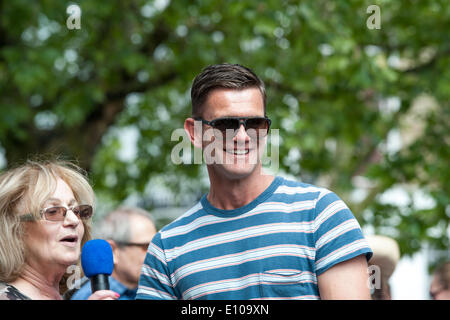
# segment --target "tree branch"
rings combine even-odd
[[[132,93],[145,92],[167,84],[171,81],[176,78],[176,72],[172,71],[160,77],[156,80],[152,82],[144,84],[138,84],[133,86],[129,86],[128,90],[122,90],[118,92],[114,92],[107,94],[107,101],[103,104],[98,106],[90,116],[86,120],[81,130],[83,132],[85,132],[85,152],[83,152],[83,156],[80,160],[83,166],[86,170],[90,169],[91,163],[97,149],[100,145],[103,136],[111,125],[113,125],[116,120],[118,115],[124,110],[126,97]]]
[[[436,54],[428,61],[426,63],[420,64],[415,65],[415,66],[402,71],[404,73],[414,73],[421,72],[434,66],[438,60],[450,54],[450,49],[446,50]]]

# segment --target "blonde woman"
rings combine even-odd
[[[81,247],[91,237],[90,226],[94,203],[94,192],[78,167],[69,163],[57,162],[28,162],[24,165],[6,172],[0,176],[0,300],[60,300],[67,287],[66,271],[69,266],[79,263]],[[108,290],[96,291],[88,298],[92,300],[114,300],[118,297],[115,292]]]

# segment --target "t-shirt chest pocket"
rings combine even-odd
[[[310,272],[290,269],[274,269],[270,270],[266,270],[260,274],[260,288],[262,297],[291,298],[307,298],[314,299],[315,295],[318,295],[317,282],[315,274]]]

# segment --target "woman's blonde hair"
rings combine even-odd
[[[25,260],[25,249],[23,240],[24,230],[20,215],[31,214],[37,219],[41,219],[40,213],[45,201],[49,199],[56,188],[57,177],[61,179],[68,184],[79,204],[88,204],[94,207],[95,201],[94,193],[85,176],[85,172],[75,164],[65,161],[55,160],[57,161],[27,161],[24,165],[7,171],[0,175],[0,281],[9,282],[15,281],[21,273]],[[87,221],[83,220],[84,230],[81,246],[91,238],[91,218]],[[61,280],[60,290],[66,290],[65,285]],[[68,278],[66,273],[62,280]]]

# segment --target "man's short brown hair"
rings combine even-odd
[[[224,63],[224,64],[211,65],[203,69],[201,73],[195,78],[191,89],[192,111],[192,116],[197,117],[201,116],[204,103],[207,98],[209,93],[214,89],[220,88],[241,90],[254,87],[259,89],[262,95],[264,106],[264,115],[266,115],[266,93],[263,81],[250,69],[241,65]]]

